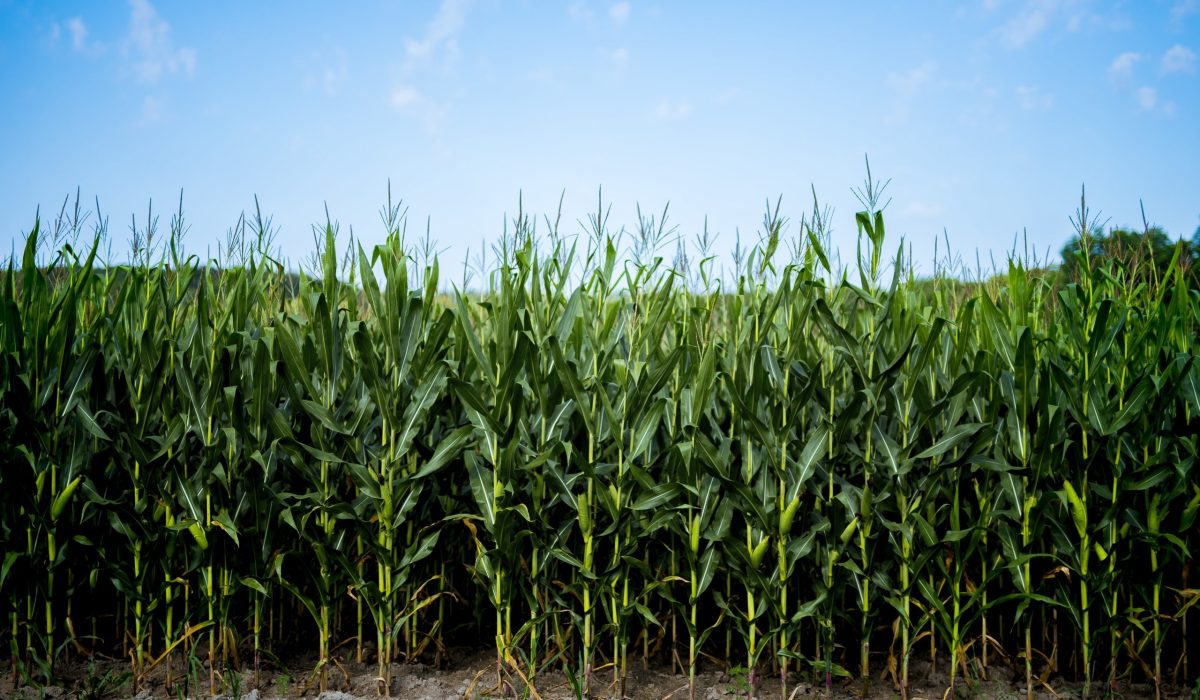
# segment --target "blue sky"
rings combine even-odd
[[[1090,204],[1114,225],[1140,224],[1139,198],[1151,220],[1175,235],[1191,236],[1200,224],[1200,0],[991,0],[957,3],[676,3],[635,0],[362,2],[340,15],[327,3],[44,2],[0,0],[0,248],[7,252],[31,225],[36,206],[54,210],[78,185],[87,203],[98,196],[118,248],[125,244],[130,214],[145,211],[148,200],[169,212],[183,189],[192,252],[212,251],[255,194],[280,227],[283,252],[297,263],[312,247],[311,225],[329,212],[368,245],[382,238],[378,216],[388,182],[409,207],[410,232],[423,232],[427,219],[449,265],[496,237],[522,191],[526,210],[552,213],[563,191],[565,229],[574,233],[603,189],[615,226],[634,224],[636,204],[655,212],[670,201],[671,221],[689,238],[707,222],[721,252],[756,234],[766,199],[783,194],[783,212],[796,219],[811,206],[810,185],[834,211],[834,241],[847,257],[853,254],[853,187],[862,181],[864,153],[876,175],[890,179],[889,237],[906,236],[920,269],[932,269],[933,241],[944,229],[963,258],[1000,258],[1026,227],[1031,246],[1056,252],[1070,234],[1068,219],[1086,182]]]

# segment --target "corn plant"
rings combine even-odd
[[[477,276],[446,295],[433,242],[408,243],[402,206],[388,197],[379,246],[345,245],[331,216],[317,228],[312,269],[296,275],[270,242],[274,228],[260,210],[239,218],[215,260],[186,253],[182,203],[160,248],[153,208],[134,224],[130,259],[108,259],[104,219],[86,236],[79,206],[36,226],[0,273],[0,639],[15,677],[33,685],[52,681],[65,660],[100,653],[127,659],[139,689],[165,663],[168,685],[192,690],[206,669],[210,693],[252,658],[253,669],[315,651],[314,685],[344,685],[350,663],[375,663],[381,694],[388,694],[396,662],[441,661],[452,646],[493,640],[497,692],[536,692],[547,670],[565,671],[578,695],[627,694],[636,659],[686,672],[692,698],[704,667],[742,668],[751,695],[777,681],[783,698],[807,675],[832,695],[837,677],[869,693],[874,675],[908,698],[916,657],[948,669],[947,698],[994,672],[997,654],[1012,658],[1027,696],[1070,680],[1090,694],[1141,682],[1165,695],[1195,682],[1195,553],[1200,537],[1196,434],[1200,434],[1200,298],[1189,285],[1182,252],[1164,269],[1082,248],[1070,269],[1049,270],[1015,254],[997,275],[919,277],[905,248],[885,236],[883,185],[868,176],[854,220],[859,249],[846,269],[829,240],[829,213],[817,204],[795,224],[771,201],[757,243],[738,250],[722,276],[706,230],[691,246],[662,212],[617,229],[602,198],[573,241],[554,216],[540,224],[521,204]],[[1084,201],[1073,220],[1081,237],[1099,230]],[[307,614],[313,634],[293,635],[287,622]]]

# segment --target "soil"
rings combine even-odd
[[[277,698],[313,697],[319,700],[355,700],[380,698],[382,690],[375,665],[342,660],[329,672],[328,691],[318,692],[311,659],[298,659],[284,670],[263,671],[256,685],[252,670],[218,678],[219,695],[208,695],[208,670],[200,669],[188,692],[183,691],[178,667],[173,671],[177,682],[168,690],[165,668],[155,668],[135,691],[125,662],[115,659],[67,660],[58,666],[62,684],[44,688],[14,687],[10,663],[0,671],[0,698],[19,700],[88,700],[92,698],[131,698],[141,700],[214,697],[223,700],[271,700]],[[532,690],[517,673],[507,675],[504,686],[498,684],[494,651],[456,650],[450,663],[439,669],[421,663],[395,664],[389,696],[414,700],[517,698],[556,700],[577,697],[562,672],[545,672],[535,679]],[[688,678],[665,667],[644,669],[640,662],[632,663],[624,695],[631,700],[688,700]],[[960,684],[955,697],[973,699],[1024,699],[1023,674],[1006,667],[992,667],[989,680],[975,679],[970,685]],[[697,700],[721,700],[747,697],[746,676],[710,668],[697,675]],[[760,678],[755,698],[788,700],[825,698],[824,684],[815,684],[793,672],[785,699],[777,677]],[[912,663],[909,697],[915,700],[944,700],[949,680],[940,672],[930,673],[928,663]],[[1039,700],[1081,697],[1081,685],[1053,679],[1034,693]],[[601,669],[593,675],[591,699],[606,700],[619,697],[609,669]],[[840,700],[863,697],[861,682],[838,680],[831,687],[831,697]],[[1153,686],[1121,683],[1112,695],[1124,698],[1154,698]],[[873,680],[867,698],[899,698],[889,678]],[[1175,688],[1164,694],[1164,699],[1195,697],[1188,689]],[[1103,686],[1093,686],[1093,697],[1104,697]]]

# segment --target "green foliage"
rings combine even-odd
[[[386,239],[370,251],[344,245],[332,220],[320,226],[311,276],[290,277],[272,257],[263,220],[228,261],[201,261],[182,252],[182,215],[155,261],[148,221],[137,265],[117,268],[98,263],[104,237],[46,255],[39,224],[0,278],[0,637],[18,674],[33,684],[50,680],[62,656],[96,651],[129,659],[135,687],[159,664],[185,662],[183,690],[217,692],[217,671],[308,652],[319,658],[308,685],[328,685],[344,655],[378,663],[381,692],[390,691],[393,662],[440,658],[447,644],[494,641],[499,688],[533,683],[546,668],[564,668],[579,694],[596,693],[602,668],[623,685],[632,655],[679,663],[693,679],[707,656],[745,669],[745,691],[754,693],[762,673],[814,670],[820,681],[856,674],[864,686],[883,669],[905,693],[913,655],[949,656],[951,683],[984,670],[999,646],[1024,666],[1031,692],[1035,675],[1193,683],[1182,671],[1197,623],[1187,627],[1199,521],[1200,304],[1183,255],[1137,257],[1095,247],[1064,280],[1012,260],[1004,274],[985,283],[917,279],[886,241],[878,183],[866,183],[853,276],[830,264],[825,215],[817,205],[799,221],[789,250],[778,202],[766,212],[762,239],[723,280],[702,242],[698,262],[666,263],[657,251],[672,234],[665,216],[641,216],[628,261],[601,202],[577,243],[519,213],[476,290],[441,294],[438,263],[406,248],[400,205],[385,206]]]
[[[77,685],[74,696],[81,700],[99,700],[117,695],[129,684],[132,674],[128,671],[109,669],[102,673],[97,670],[95,662],[89,662],[86,668],[85,677]]]
[[[1135,272],[1161,280],[1170,276],[1176,268],[1181,269],[1189,288],[1200,289],[1200,230],[1190,239],[1180,238],[1174,241],[1162,227],[1150,226],[1141,231],[1117,227],[1074,236],[1061,249],[1061,270],[1069,280],[1078,280],[1081,269],[1107,259],[1129,273]]]

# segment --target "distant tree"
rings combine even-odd
[[[1200,259],[1200,227],[1190,241],[1182,238],[1174,240],[1160,227],[1154,226],[1140,232],[1123,228],[1115,228],[1087,237],[1086,255],[1096,264],[1111,261],[1130,271],[1138,271],[1147,275],[1154,274],[1157,279],[1163,279],[1172,272],[1170,268],[1177,247],[1181,248],[1177,264],[1183,268],[1190,287],[1195,288],[1200,287],[1200,269],[1196,266]],[[1084,243],[1079,236],[1075,236],[1061,249],[1062,263],[1060,270],[1068,280],[1076,278],[1085,253]]]

